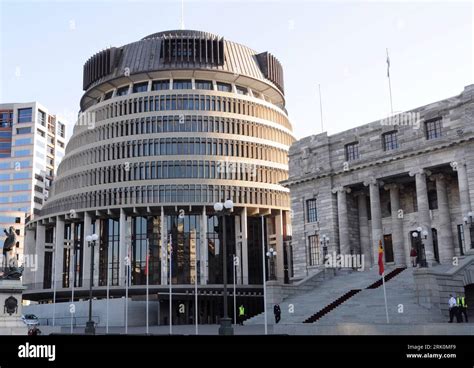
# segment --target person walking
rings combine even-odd
[[[418,266],[417,265],[417,253],[415,248],[413,246],[411,249],[410,256],[413,268],[414,267]]]
[[[455,316],[457,317],[457,304],[456,299],[451,293],[448,301],[449,309],[449,319],[450,317],[449,323],[452,323]]]
[[[275,319],[275,323],[278,324],[281,319],[281,310],[279,305],[277,304],[275,304],[274,307],[274,313]]]
[[[457,303],[459,316],[462,323],[462,315],[464,315],[465,322],[467,323],[468,321],[467,309],[467,305],[465,301],[465,297],[464,296],[462,297],[457,297]]]
[[[243,305],[242,304],[239,308],[239,325],[243,326],[243,322],[245,317],[245,309]]]

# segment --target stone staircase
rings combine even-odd
[[[345,323],[386,323],[385,308],[381,278],[378,274],[378,266],[362,272],[354,271],[338,275],[330,279],[321,280],[313,289],[299,292],[286,298],[280,305],[282,312],[281,324],[298,324],[306,321],[317,325]],[[444,322],[444,319],[438,311],[425,308],[416,304],[415,287],[412,268],[406,270],[398,268],[387,267],[386,286],[390,323],[421,323]],[[244,322],[248,324],[264,324],[264,314],[262,313]],[[267,313],[268,323],[274,324],[273,310],[272,306],[268,305]]]

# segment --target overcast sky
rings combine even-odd
[[[304,1],[188,1],[184,3],[185,28],[208,31],[219,34],[230,40],[244,44],[260,52],[270,51],[281,61],[284,70],[287,107],[297,138],[321,132],[318,85],[321,84],[324,128],[331,134],[386,117],[390,110],[386,57],[386,47],[390,52],[393,101],[394,111],[402,111],[459,94],[465,86],[474,83],[473,60],[474,9],[472,1],[420,2],[349,1],[343,2]],[[103,48],[128,44],[154,32],[180,28],[181,1],[60,1],[54,2],[0,0],[0,102],[23,102],[37,100],[56,113],[73,118],[77,113],[82,92],[82,66],[89,57]]]

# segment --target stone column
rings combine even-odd
[[[64,245],[64,229],[65,227],[64,218],[60,216],[56,216],[55,239],[55,247],[54,251],[55,257],[55,276],[56,288],[63,288],[63,267]]]
[[[101,236],[101,228],[100,230],[101,223],[100,219],[96,218],[95,221],[95,227],[94,225],[95,230],[94,233],[98,235],[98,239],[94,248],[94,285],[99,285],[99,274],[100,248],[103,246]]]
[[[275,249],[277,253],[276,258],[276,275],[278,283],[284,283],[284,256],[283,233],[283,217],[282,210],[279,210],[278,214],[275,217],[275,225],[276,245],[276,249]]]
[[[471,211],[471,207],[469,191],[469,185],[466,164],[464,160],[457,162],[456,171],[457,169],[460,201],[461,211],[461,217],[464,229],[465,251],[469,251],[471,248],[471,239],[469,225],[464,224],[463,218]]]
[[[91,248],[86,240],[87,235],[92,235],[92,218],[88,212],[84,212],[84,223],[83,252],[83,269],[82,273],[83,277],[83,287],[89,287],[90,283],[90,268],[91,252]]]
[[[161,285],[168,285],[168,242],[167,229],[164,211],[164,207],[161,207],[160,223],[161,225],[160,233],[161,247]]]
[[[38,257],[38,268],[34,275],[34,283],[42,288],[44,279],[44,271],[45,249],[45,227],[40,220],[37,224],[36,233],[36,253]]]
[[[379,241],[383,241],[383,235],[382,218],[380,200],[379,183],[375,177],[370,177],[366,182],[365,180],[364,185],[369,187],[370,199],[371,216],[372,238],[372,243],[371,247],[372,257],[375,263],[378,258],[378,249]]]
[[[410,243],[404,241],[403,228],[403,210],[401,209],[399,191],[401,187],[400,185],[393,183],[384,186],[384,189],[390,191],[391,217],[392,237],[392,241],[395,263],[399,265],[410,265]]]
[[[424,245],[425,252],[428,265],[432,265],[435,260],[434,255],[432,232],[431,220],[429,208],[428,195],[426,180],[426,175],[431,173],[423,169],[420,169],[409,172],[410,176],[415,176],[416,186],[416,190],[418,210],[418,225],[428,232],[427,238],[425,240],[422,235],[422,241]]]
[[[248,269],[248,237],[247,214],[247,209],[245,206],[241,214],[242,234],[242,247],[241,251],[242,255],[241,259],[242,267],[242,284],[247,285],[249,284]]]
[[[430,177],[430,180],[435,181],[436,186],[438,209],[438,223],[439,221],[438,242],[440,263],[452,263],[455,254],[451,219],[449,208],[447,189],[447,177],[442,174],[437,174]]]
[[[200,271],[201,285],[206,285],[208,280],[208,250],[207,233],[208,231],[207,226],[208,224],[206,210],[206,206],[203,206],[202,210],[201,225],[201,241],[200,264]]]
[[[236,216],[234,217],[235,229],[235,256],[239,259],[239,263],[236,267],[233,263],[233,267],[235,268],[235,275],[236,283],[238,284],[242,284],[241,281],[242,272],[241,271],[241,262],[242,256],[241,252],[242,244],[242,239],[241,220],[241,216]]]
[[[125,258],[127,255],[127,242],[126,238],[127,234],[127,225],[126,216],[124,210],[120,208],[119,229],[119,286],[125,286]]]
[[[365,258],[365,263],[368,267],[372,267],[373,263],[372,254],[370,244],[368,217],[366,197],[366,193],[362,192],[357,192],[356,196],[358,200],[359,232],[360,250]]]
[[[339,236],[339,254],[350,254],[349,231],[349,225],[347,207],[347,202],[346,193],[350,193],[350,188],[346,188],[342,186],[332,188],[332,193],[336,193],[337,195],[338,218]]]

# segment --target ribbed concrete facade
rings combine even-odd
[[[131,294],[143,295],[146,270],[150,270],[149,281],[156,291],[164,291],[169,281],[169,245],[172,244],[172,283],[190,292],[196,279],[203,294],[213,291],[202,299],[201,312],[207,322],[219,314],[221,296],[217,298],[222,282],[222,219],[217,218],[213,204],[230,199],[235,203],[233,213],[227,217],[227,231],[229,283],[233,280],[232,253],[240,259],[235,271],[240,297],[250,299],[249,308],[258,308],[262,274],[262,234],[267,247],[278,248],[277,277],[281,282],[288,281],[288,262],[284,262],[291,234],[288,212],[290,208],[289,190],[278,184],[288,176],[287,153],[295,138],[285,108],[282,67],[270,53],[261,53],[211,34],[194,31],[170,31],[155,34],[128,45],[103,51],[89,59],[84,68],[84,95],[81,100],[81,113],[59,169],[52,196],[38,218],[29,224],[30,246],[41,255],[56,254],[55,268],[41,265],[37,273],[26,276],[31,287],[24,297],[39,300],[50,300],[56,288],[59,300],[71,300],[71,282],[75,279],[77,297],[88,289],[90,253],[85,237],[95,231],[100,237],[95,256],[94,279],[97,296],[103,296],[106,285],[114,286],[116,295],[123,295],[127,277],[126,259],[131,259],[130,274]],[[44,244],[43,232],[54,232],[54,241]],[[55,273],[55,281],[46,283],[48,273]],[[176,315],[176,319],[189,322],[186,316]]]

